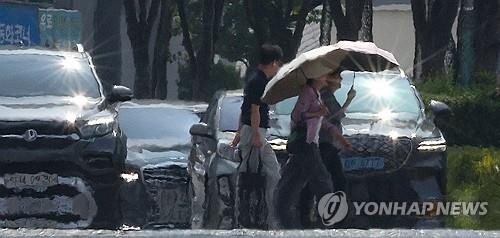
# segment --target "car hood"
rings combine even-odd
[[[8,97],[0,97],[0,121],[73,121],[80,118],[85,118],[88,116],[99,112],[99,105],[103,102],[99,99],[80,97],[79,98],[67,97],[44,96],[46,97],[22,97],[18,98]]]
[[[433,138],[441,136],[439,131],[433,122],[433,121],[425,117],[420,117],[414,114],[402,113],[395,113],[391,115],[391,119],[383,120],[378,118],[376,114],[358,113],[348,113],[342,121],[343,134],[347,136],[359,134],[374,135],[405,137],[412,138],[416,137],[423,138]],[[269,128],[269,133],[272,139],[277,138],[287,138],[290,132],[290,115],[276,115],[271,120],[271,128]]]
[[[146,146],[142,147],[129,147],[127,153],[126,163],[126,167],[130,168],[139,169],[151,168],[160,167],[167,167],[175,165],[180,167],[187,168],[188,159],[189,151],[189,146],[181,146],[170,148],[165,148],[150,146]]]

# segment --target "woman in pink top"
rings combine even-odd
[[[275,205],[281,227],[287,229],[299,229],[303,228],[298,217],[294,216],[290,211],[293,211],[292,207],[297,205],[302,190],[308,183],[310,189],[319,200],[325,194],[333,192],[333,187],[330,175],[321,158],[318,146],[319,131],[322,127],[327,130],[349,148],[349,144],[341,134],[338,128],[322,118],[329,113],[328,110],[321,101],[319,90],[326,86],[326,80],[330,77],[327,72],[313,79],[308,79],[307,84],[304,86],[291,115],[292,123],[292,130],[296,129],[300,126],[306,126],[307,131],[305,141],[299,145],[300,148],[295,148],[297,153],[291,154],[287,162],[282,171],[282,177],[277,187]]]

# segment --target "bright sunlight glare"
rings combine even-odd
[[[393,118],[394,114],[390,109],[384,109],[378,113],[378,117],[383,121],[385,121],[389,120]]]
[[[64,69],[69,70],[78,70],[80,69],[80,65],[78,61],[73,58],[67,57],[66,57],[62,60],[61,64],[63,65]]]
[[[79,95],[75,95],[74,97],[70,99],[72,103],[80,107],[83,107],[88,104],[88,100],[85,96]]]
[[[393,93],[393,88],[388,80],[384,79],[375,79],[377,80],[372,80],[368,85],[368,86],[370,90],[370,94],[372,94],[372,95],[380,98],[383,97],[390,97]]]

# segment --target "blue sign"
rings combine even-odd
[[[38,45],[40,42],[40,37],[38,25],[38,8],[31,6],[9,4],[0,4],[0,45],[11,45],[18,44],[21,40],[26,45]]]

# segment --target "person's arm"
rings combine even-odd
[[[234,146],[238,145],[238,144],[240,140],[240,131],[243,124],[242,121],[241,114],[241,110],[240,112],[239,119],[239,123],[238,128],[235,134],[235,136],[230,144],[230,146],[234,147]]]
[[[261,137],[262,135],[260,134],[259,127],[261,118],[260,117],[260,111],[259,113],[260,106],[256,104],[252,104],[251,107],[251,120],[252,140],[252,145],[256,147],[260,147],[262,146]]]
[[[323,120],[322,125],[321,123],[322,130],[327,130],[332,136],[336,138],[336,140],[340,142],[345,148],[349,149],[352,147],[351,145],[345,138],[342,134],[340,130],[334,125],[330,123],[326,120]]]
[[[342,107],[342,111],[345,111],[346,109],[351,103],[353,99],[356,95],[356,90],[354,90],[351,86],[351,88],[348,93],[347,96],[347,98],[345,102]]]

